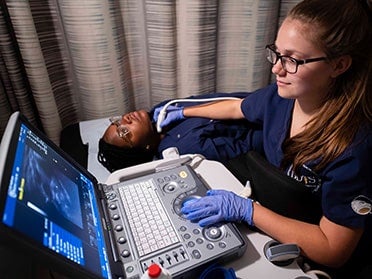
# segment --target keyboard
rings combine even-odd
[[[120,197],[123,201],[124,206],[139,256],[143,256],[163,248],[174,244],[180,242],[176,232],[156,192],[156,187],[152,179],[148,179],[119,188]]]

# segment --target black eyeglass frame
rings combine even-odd
[[[267,59],[270,64],[274,65],[280,60],[282,66],[285,71],[291,74],[295,74],[297,72],[298,68],[299,65],[326,60],[329,58],[325,57],[321,57],[305,59],[297,59],[287,55],[282,55],[278,52],[275,49],[275,44],[269,44],[264,48],[268,51],[270,51],[275,54],[275,61],[270,61],[268,57],[272,57],[272,55],[267,55]],[[283,64],[283,58],[288,59],[292,62],[294,62],[295,67],[295,71],[288,71],[286,66],[285,64],[285,60]]]

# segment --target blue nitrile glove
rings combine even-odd
[[[160,112],[163,108],[163,106],[161,107],[155,108],[153,118],[154,122],[158,122],[159,118],[161,118],[160,128],[161,126],[161,128],[168,125],[173,122],[179,120],[185,119],[183,112],[184,107],[182,106],[175,106],[169,105],[171,106],[167,107],[166,114],[162,116],[161,114],[160,116]]]
[[[203,227],[224,221],[239,222],[244,221],[253,226],[253,222],[252,218],[253,214],[253,201],[250,199],[241,197],[230,191],[222,190],[209,190],[206,196],[199,199],[195,199],[185,202],[180,211],[186,216],[186,218],[194,222],[198,221],[199,225]]]

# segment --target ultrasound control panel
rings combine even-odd
[[[153,262],[157,263],[169,270],[174,278],[195,278],[196,274],[206,265],[216,261],[225,261],[235,259],[243,255],[246,249],[246,242],[234,224],[230,223],[219,224],[211,227],[203,228],[196,223],[192,223],[182,215],[181,210],[182,204],[191,199],[197,199],[205,195],[209,188],[189,165],[184,165],[164,170],[112,185],[104,185],[104,191],[107,204],[107,209],[112,228],[116,259],[123,262],[127,278],[139,278]]]

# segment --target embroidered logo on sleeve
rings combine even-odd
[[[372,209],[372,201],[367,197],[362,195],[358,195],[360,196],[355,197],[351,203],[351,206],[354,212],[360,215],[366,215],[370,213]]]

